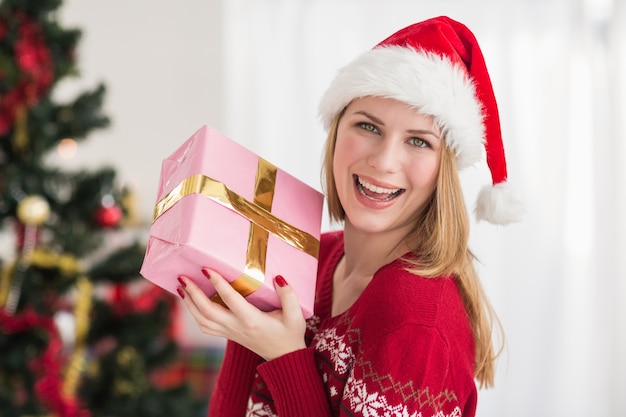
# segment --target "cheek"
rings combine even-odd
[[[416,186],[425,188],[434,189],[436,184],[440,166],[438,158],[429,159],[423,160],[419,163],[415,164],[416,168],[411,172],[413,173],[412,178],[413,182]]]
[[[341,152],[339,148],[336,148],[335,153],[333,159],[333,174],[335,183],[338,190],[340,190],[344,187],[346,173],[348,172],[348,163],[343,152]]]
[[[336,143],[335,148],[333,159],[333,168],[336,175],[342,175],[349,165],[354,158],[354,147],[350,145],[350,141],[344,138],[338,138]]]
[[[351,167],[355,164],[355,160],[359,158],[356,154],[355,149],[350,143],[350,141],[345,139],[337,141],[333,158],[333,175],[337,192],[341,200],[348,194],[353,186],[353,181],[351,173]]]
[[[366,158],[369,151],[367,143],[363,138],[351,133],[345,133],[337,137],[335,148],[335,159],[345,164],[344,167],[362,159]]]

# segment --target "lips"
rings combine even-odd
[[[406,189],[399,188],[393,189],[381,187],[367,182],[355,175],[354,176],[355,184],[360,194],[372,200],[378,201],[385,202],[392,200],[402,194]]]

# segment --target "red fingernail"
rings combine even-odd
[[[182,287],[186,288],[186,284],[182,278],[183,277],[178,277],[178,280],[182,286]]]
[[[210,274],[208,269],[204,268],[203,267],[202,272],[205,276],[206,277],[210,279]]]
[[[177,290],[178,293],[182,300],[183,299],[185,298],[185,294],[182,288],[178,287]]]
[[[275,280],[276,284],[280,287],[284,287],[287,286],[287,283],[285,279],[281,275],[277,275],[275,278]]]

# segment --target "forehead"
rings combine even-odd
[[[417,129],[427,129],[439,136],[441,131],[433,116],[428,114],[423,113],[420,109],[398,100],[390,98],[374,96],[366,96],[353,99],[346,108],[344,115],[363,114],[377,118],[384,123],[396,123]]]

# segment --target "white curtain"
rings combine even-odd
[[[319,188],[319,169],[324,135],[317,117],[317,101],[338,68],[397,29],[432,16],[444,14],[466,23],[475,32],[484,50],[500,106],[511,183],[518,188],[528,207],[524,223],[499,228],[483,223],[473,225],[472,246],[481,260],[481,276],[506,330],[507,347],[499,365],[495,389],[480,392],[478,416],[626,416],[626,217],[626,16],[625,0],[526,1],[304,0],[227,0],[222,3],[224,37],[223,130],[292,174]],[[480,165],[463,173],[469,205],[473,204],[478,188],[490,180],[486,166]]]

